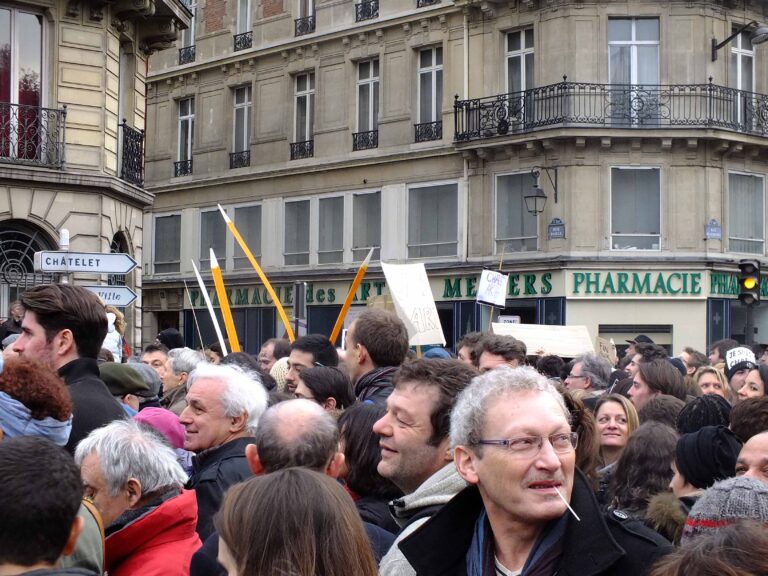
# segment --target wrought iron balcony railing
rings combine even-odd
[[[119,126],[121,133],[121,153],[120,176],[121,179],[140,187],[144,186],[144,147],[145,135],[143,130],[137,130],[128,126],[125,118]]]
[[[252,47],[252,31],[248,31],[240,34],[234,35],[234,51],[237,51],[250,48]]]
[[[355,5],[355,12],[356,22],[377,18],[379,15],[379,0],[363,0]]]
[[[434,122],[429,122],[414,125],[415,135],[415,142],[422,142],[438,140],[442,139],[442,121],[436,121]]]
[[[230,153],[229,157],[230,161],[230,169],[234,169],[239,168],[246,167],[250,166],[250,153],[249,149],[244,151]]]
[[[669,85],[612,85],[568,82],[565,77],[563,82],[519,92],[466,100],[456,99],[454,104],[455,140],[459,142],[522,133],[553,126],[575,126],[624,129],[664,129],[717,128],[763,136],[768,135],[768,96],[712,84],[711,78],[709,84]]]
[[[34,165],[56,168],[60,168],[64,165],[66,105],[61,109],[55,109],[33,106],[0,102],[0,162]]]
[[[191,175],[193,172],[193,160],[191,159],[174,162],[174,177],[177,177]]]
[[[315,32],[315,15],[295,19],[295,36],[299,36],[304,35]]]
[[[314,140],[308,140],[300,142],[290,143],[290,159],[293,160],[309,158],[314,156]]]
[[[353,151],[377,148],[378,146],[378,130],[372,130],[374,131],[361,132],[352,134],[353,138]]]
[[[420,8],[430,6],[441,3],[441,0],[417,0],[417,8]]]
[[[187,64],[195,61],[196,53],[196,49],[195,44],[191,46],[185,47],[179,49],[179,65]]]

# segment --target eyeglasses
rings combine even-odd
[[[517,457],[524,458],[530,458],[536,456],[540,451],[543,445],[544,437],[538,436],[523,436],[514,438],[501,440],[479,440],[476,444],[481,445],[500,446],[505,448],[512,454]],[[549,436],[547,439],[556,453],[567,453],[576,448],[578,441],[578,434],[575,432],[560,433]]]
[[[582,375],[577,375],[570,373],[569,373],[567,377],[567,379],[586,378],[586,376]]]

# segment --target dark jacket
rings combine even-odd
[[[639,576],[647,574],[657,559],[673,550],[672,545],[641,522],[624,519],[615,514],[603,515],[587,481],[581,472],[576,471],[570,504],[582,521],[577,521],[569,515],[563,539],[562,552],[555,573],[559,576]],[[476,521],[483,510],[483,503],[477,486],[470,486],[457,495],[426,523],[398,545],[419,576],[466,576],[466,555],[472,541]]]
[[[384,405],[387,398],[393,390],[392,379],[399,367],[396,366],[392,367],[378,367],[365,374],[359,378],[355,385],[354,392],[356,397],[359,402],[366,402]]]
[[[125,418],[125,414],[119,402],[112,396],[107,387],[101,379],[97,361],[89,358],[80,358],[67,363],[58,370],[59,375],[63,378],[69,390],[73,405],[73,425],[66,448],[72,454],[77,444],[93,430],[101,427],[115,420]]]
[[[356,507],[363,521],[373,524],[393,534],[400,533],[400,527],[390,513],[389,504],[387,499],[368,496],[362,497],[355,501]]]
[[[198,512],[197,532],[203,542],[213,531],[213,519],[220,506],[226,491],[229,487],[253,476],[245,456],[245,447],[255,441],[251,436],[232,440],[220,446],[205,450],[193,458],[193,473],[185,488],[195,490],[197,496]]]

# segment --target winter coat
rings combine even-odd
[[[677,545],[679,545],[685,523],[690,510],[697,499],[704,491],[679,498],[669,491],[655,495],[650,500],[646,512],[646,524]]]
[[[375,403],[385,405],[387,397],[393,392],[392,378],[399,367],[395,366],[391,367],[377,367],[360,377],[355,384],[354,393],[359,402]]]
[[[367,496],[356,499],[355,503],[356,507],[363,521],[368,522],[381,528],[393,534],[397,534],[400,530],[399,526],[391,515],[388,503],[385,499],[372,496]]]
[[[660,557],[672,551],[671,544],[641,522],[625,519],[620,512],[604,515],[584,475],[576,470],[570,504],[582,521],[577,521],[569,515],[562,540],[562,554],[558,560],[555,572],[558,576],[644,576]],[[420,576],[463,576],[467,575],[466,556],[473,538],[476,521],[485,508],[477,486],[471,486],[462,491],[419,529],[399,544],[401,551]]]
[[[379,571],[379,576],[415,576],[416,572],[398,546],[398,543],[415,531],[418,527],[425,523],[441,506],[445,504],[466,487],[466,483],[458,473],[452,461],[431,476],[414,492],[393,501],[390,505],[390,509],[395,520],[402,529],[391,548],[380,562]]]
[[[245,447],[255,441],[251,436],[232,440],[220,446],[208,449],[193,457],[193,473],[185,488],[195,490],[197,497],[198,515],[197,532],[203,541],[214,531],[213,520],[223,500],[224,494],[229,487],[253,476],[245,456]]]
[[[123,340],[121,335],[114,326],[115,318],[114,313],[107,313],[108,323],[108,331],[103,342],[101,347],[110,351],[111,352],[116,363],[121,363],[122,359],[122,348]]]
[[[182,491],[180,494],[167,500],[117,531],[109,535],[106,540],[106,557],[105,568],[110,576],[188,576],[192,556],[202,543],[195,531],[197,519],[197,507],[194,491]]]
[[[105,547],[104,530],[101,516],[93,504],[83,501],[77,514],[84,520],[84,528],[77,541],[73,554],[63,557],[60,563],[63,568],[82,568],[99,574],[103,573]]]
[[[63,378],[69,390],[73,405],[73,422],[72,429],[66,448],[72,454],[77,444],[93,430],[101,427],[115,420],[126,418],[125,414],[119,402],[112,396],[107,387],[101,379],[97,361],[89,358],[79,358],[66,364],[58,370],[59,376]]]
[[[187,391],[185,386],[180,386],[170,391],[165,393],[160,403],[161,407],[165,408],[178,416],[180,416],[187,404],[186,399],[186,393]]]

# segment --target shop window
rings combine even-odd
[[[660,250],[661,229],[660,210],[660,170],[656,168],[619,168],[613,167],[611,172],[611,247],[615,250]]]
[[[257,259],[261,259],[261,239],[262,217],[262,210],[260,205],[236,207],[234,211],[234,222],[249,249]],[[238,243],[235,242],[234,263],[234,269],[250,268],[251,266],[248,259]]]
[[[450,256],[456,256],[458,251],[458,185],[454,183],[409,188],[408,213],[408,257],[415,258]]]
[[[519,174],[498,176],[496,180],[496,227],[495,246],[497,254],[512,252],[536,251],[538,247],[538,218],[527,211],[524,199],[524,195],[530,192],[532,181],[530,174]]]
[[[286,265],[309,265],[310,239],[310,200],[285,202],[284,239],[284,257]]]
[[[213,249],[220,266],[223,269],[226,265],[226,224],[218,209],[214,209],[200,212],[200,267],[207,269],[210,265],[210,249]]]
[[[181,216],[177,214],[171,215],[156,216],[154,222],[154,270],[155,274],[176,272],[180,272],[180,247],[181,225]]]
[[[729,251],[763,255],[764,251],[764,185],[762,177],[745,174],[729,173]]]

